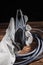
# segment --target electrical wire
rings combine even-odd
[[[34,52],[25,54],[24,55],[18,54],[16,54],[16,58],[19,58],[17,59],[22,61],[19,62],[15,62],[14,65],[26,65],[37,59],[38,57],[42,52],[42,45],[43,41],[40,36],[41,35],[35,34],[32,33],[33,36],[36,40],[36,44],[38,45]]]

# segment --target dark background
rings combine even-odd
[[[38,3],[40,2],[38,1],[33,1],[29,0],[31,1],[27,1],[23,0],[25,1],[21,0],[15,0],[14,2],[10,1],[3,2],[5,1],[0,2],[0,22],[9,22],[9,21],[11,17],[16,17],[16,13],[17,9],[21,9],[25,15],[27,15],[29,19],[28,21],[43,21],[43,2]]]

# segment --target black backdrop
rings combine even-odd
[[[29,1],[31,2],[25,1],[20,1],[22,0],[18,1],[20,0],[16,0],[13,2],[7,2],[9,1],[3,2],[2,0],[0,7],[0,22],[9,22],[9,21],[11,17],[15,17],[16,15],[16,13],[17,9],[21,9],[23,12],[23,13],[27,15],[29,19],[29,21],[43,21],[43,3],[35,2]]]

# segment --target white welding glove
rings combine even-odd
[[[26,33],[25,31],[26,39],[26,45],[28,46],[32,43],[33,39],[33,37],[31,33],[30,34],[31,29],[32,29],[30,25],[27,24],[26,27]]]

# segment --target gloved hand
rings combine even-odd
[[[31,29],[32,29],[30,25],[27,24],[26,27],[26,33],[25,31],[26,39],[26,45],[28,46],[32,43],[33,39],[33,37],[31,33],[30,34]]]

